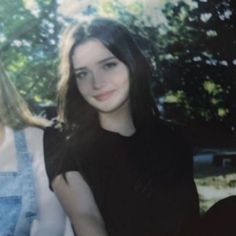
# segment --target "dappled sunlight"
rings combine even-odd
[[[38,17],[40,13],[40,8],[36,0],[23,0],[24,5],[26,9],[30,11],[32,15],[35,15],[33,16]]]

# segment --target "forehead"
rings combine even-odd
[[[79,45],[75,47],[75,48],[72,55],[72,60],[74,65],[84,66],[99,62],[100,61],[109,57],[114,56],[103,44],[102,42],[96,39],[90,39]]]

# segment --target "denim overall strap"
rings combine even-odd
[[[35,218],[37,214],[36,193],[33,172],[32,161],[32,157],[28,151],[26,140],[25,136],[24,131],[20,130],[15,132],[14,133],[16,151],[18,162],[18,172],[21,179],[22,193],[22,207],[21,216],[16,228],[16,236],[29,236],[32,222]]]
[[[22,182],[17,170],[13,171],[0,171],[0,236],[13,236],[21,214],[22,204]],[[0,157],[3,158],[8,158],[6,157]]]

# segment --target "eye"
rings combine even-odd
[[[112,62],[108,62],[103,65],[103,69],[108,70],[117,66],[118,63],[113,61],[114,62],[110,61]]]
[[[84,79],[86,77],[88,73],[85,71],[80,71],[82,72],[77,72],[75,73],[76,79]]]

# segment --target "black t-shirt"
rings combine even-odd
[[[129,137],[125,137],[117,133],[107,131],[96,125],[90,129],[83,132],[79,130],[70,137],[53,128],[47,128],[44,137],[46,169],[51,183],[56,175],[72,170],[79,171],[87,182],[91,189],[98,207],[104,220],[108,234],[112,236],[169,236],[182,235],[191,229],[191,225],[198,216],[199,212],[198,199],[197,193],[193,178],[192,150],[186,137],[181,128],[162,121],[153,121],[144,128],[137,130],[135,134]]]

